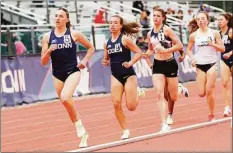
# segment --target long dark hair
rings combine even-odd
[[[188,26],[190,30],[189,31],[190,34],[194,32],[199,28],[197,23],[196,18],[194,18],[189,22]],[[201,11],[197,13],[197,15],[201,13],[205,14],[207,18],[208,21],[210,21],[210,18],[207,12],[203,11]]]
[[[65,12],[67,17],[69,20],[66,24],[66,28],[70,28],[71,26],[70,19],[69,18],[69,14],[68,10],[62,7],[58,8],[58,10],[61,10]]]
[[[113,15],[112,17],[118,17],[120,19],[120,23],[122,26],[121,33],[122,33],[129,36],[134,37],[136,37],[136,34],[140,32],[140,25],[138,23],[134,22],[130,22],[128,23],[124,22],[124,20],[121,16],[117,15]]]
[[[231,28],[233,28],[233,18],[232,14],[228,13],[223,13],[225,14],[220,14],[220,16],[223,16],[228,22],[227,26]]]

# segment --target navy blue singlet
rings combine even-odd
[[[59,37],[55,36],[54,29],[51,32],[49,42],[49,47],[51,44],[55,44],[57,45],[57,49],[51,52],[51,58],[52,62],[53,74],[56,78],[64,82],[68,77],[71,74],[75,72],[79,71],[79,69],[77,66],[76,48],[76,44],[72,38],[71,34],[70,29],[67,29],[67,30],[63,36]]]
[[[229,27],[227,31],[225,34],[222,34],[221,30],[220,32],[221,36],[223,42],[225,46],[225,52],[221,53],[221,59],[231,70],[231,68],[233,65],[233,55],[231,56],[229,57],[231,58],[225,59],[223,56],[224,54],[229,52],[232,51],[233,51],[233,39],[229,37],[229,33],[230,29]]]
[[[111,41],[111,37],[107,42],[107,46],[106,46],[108,53],[108,54],[110,58],[110,63],[112,75],[124,86],[127,80],[127,78],[133,75],[136,75],[134,71],[133,67],[126,68],[122,66],[122,63],[127,62],[129,62],[131,59],[131,51],[122,44],[122,40],[123,34],[120,34],[116,41],[114,42]]]

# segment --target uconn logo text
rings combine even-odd
[[[108,50],[108,54],[116,53],[121,52],[122,52],[122,46],[121,48],[120,43],[117,43],[117,45],[116,43],[114,47],[111,47],[110,45],[106,48],[110,48]]]

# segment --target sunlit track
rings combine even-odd
[[[150,134],[158,132],[154,129],[159,129],[161,125],[160,124],[156,124],[154,125],[153,125],[131,129],[132,132],[136,132],[140,131],[140,133],[144,135],[150,135]],[[119,135],[115,137],[115,138],[117,137],[118,139],[112,139],[117,141],[118,140],[120,135],[122,133],[120,132],[115,132],[117,133],[113,133],[107,134],[103,136],[92,137],[92,141],[99,142],[101,141],[99,140],[105,139],[103,138],[108,139],[108,138],[113,136],[115,135]],[[193,119],[201,119],[206,120],[206,115],[201,116],[182,119],[181,120],[177,120],[177,122],[180,122],[189,121]],[[49,146],[44,147],[43,145],[43,148],[38,148],[31,150],[25,150],[28,151],[33,151],[42,150],[48,148],[56,148],[56,146],[60,145],[64,145],[67,143],[60,143],[60,144]],[[72,143],[77,145],[77,141],[72,141],[74,142],[66,142],[71,144],[72,144]],[[70,152],[74,152],[79,150],[73,150]],[[149,132],[141,132],[141,131],[145,131],[145,130]],[[97,145],[100,143],[95,143],[97,144],[93,144],[93,145]],[[218,115],[220,114],[218,113],[217,113]],[[186,126],[188,126],[187,124]],[[80,151],[82,151],[81,149]]]
[[[76,132],[65,111],[62,105],[59,103],[53,103],[41,104],[44,106],[34,111],[34,108],[38,106],[27,107],[18,109],[14,115],[14,109],[5,110],[1,117],[5,119],[1,121],[2,127],[1,140],[2,138],[2,151],[40,151],[44,152],[49,151],[64,151],[77,150],[79,141],[76,135]],[[78,100],[76,104],[85,126],[90,134],[89,145],[93,146],[94,145],[104,144],[120,140],[121,130],[114,114],[114,109],[111,102],[111,98],[107,97],[99,98],[87,99],[82,99],[80,105]],[[132,137],[138,137],[158,132],[160,130],[161,124],[156,102],[153,96],[154,92],[152,91],[147,91],[146,97],[141,98],[138,109],[133,112],[128,111],[125,106],[123,107],[125,111],[129,127],[131,131]],[[206,122],[208,118],[208,106],[206,102],[206,98],[198,98],[194,84],[189,84],[188,87],[190,91],[191,95],[189,98],[181,97],[175,105],[174,115],[173,117],[175,122],[171,129],[180,128],[185,126],[189,126],[203,122]],[[222,115],[223,111],[224,105],[221,93],[216,91],[216,119],[223,119]],[[52,109],[49,107],[54,106]],[[45,107],[47,104],[48,108]]]
[[[37,121],[39,120],[32,119],[32,122],[29,122],[29,120],[24,120],[26,124],[21,125],[17,126],[14,125],[18,123],[16,122],[18,121],[12,122],[10,124],[6,124],[10,126],[10,127],[5,128],[5,126],[2,127],[2,131],[6,130],[5,129],[10,131],[10,133],[12,133],[12,129],[17,128],[17,129],[21,127],[25,127],[33,125],[48,124],[52,122],[54,122],[53,123],[57,121],[58,122],[64,121],[64,123],[68,123],[68,125],[71,124],[70,121],[63,117],[64,118],[58,119],[56,119],[50,118],[45,121],[44,122],[42,117],[42,121]],[[97,123],[100,119],[103,120],[110,120],[115,119],[115,116],[112,116],[111,113],[112,115],[112,111],[106,111],[95,114],[96,113],[91,114],[91,116],[87,114],[87,116],[81,116],[85,119],[84,122],[86,123],[93,122],[97,121]],[[140,111],[130,112],[126,111],[126,114],[128,118],[132,116],[140,114],[143,115],[144,113],[148,114],[151,112],[156,115],[158,112],[158,110],[156,106],[153,107],[155,108],[151,108],[143,111],[138,112]],[[189,103],[181,104],[176,106],[176,109],[178,109],[182,107],[194,105],[201,105],[199,104],[206,106],[202,101],[196,101],[193,103]],[[104,113],[109,113],[108,115],[111,115],[110,118],[109,116],[105,117],[107,114]],[[96,115],[100,115],[100,118],[96,117]],[[197,106],[201,108],[204,106]],[[95,116],[95,119],[92,118]],[[85,117],[89,117],[89,119],[87,118]],[[21,121],[18,122],[22,123]],[[2,124],[3,126],[3,123]]]
[[[60,114],[61,112],[62,114],[66,113],[61,103],[59,102],[55,103],[57,104],[52,104],[55,106],[49,106],[45,108],[35,108],[28,110],[23,110],[23,108],[21,108],[20,112],[14,112],[13,114],[9,111],[13,111],[11,110],[3,110],[2,113],[3,114],[2,118],[3,122],[5,120],[11,120],[16,118],[16,120],[19,116],[23,118],[24,117],[29,117],[35,115],[37,116],[45,114],[47,115],[47,112],[50,112],[50,114],[56,113]],[[112,109],[113,107],[111,104],[111,100],[110,98],[105,100],[100,100],[96,99],[95,103],[93,103],[89,101],[83,102],[78,101],[80,100],[76,100],[76,105],[77,109],[83,113],[88,113],[86,112],[106,108]],[[143,107],[145,102],[146,102],[146,105],[154,104],[155,103],[155,99],[152,95],[151,97],[147,96],[146,98],[140,98],[140,103],[142,103]],[[182,102],[187,100],[187,98],[183,98],[183,97],[179,99],[178,103]],[[199,98],[195,98],[194,101],[197,100],[201,99]],[[83,107],[84,104],[89,106],[86,107]],[[109,101],[108,105],[105,104]],[[149,91],[148,94],[151,94]],[[220,97],[215,97],[218,98],[222,98]],[[48,105],[51,105],[49,102]],[[97,104],[99,105],[94,105]],[[26,107],[29,108],[31,107]],[[90,105],[91,103],[91,107]],[[8,115],[9,114],[11,115]]]
[[[116,127],[118,126],[117,122],[111,121],[106,123],[109,123],[104,125],[98,126],[98,120],[97,123],[89,122],[93,124],[86,124],[90,128],[86,128],[90,131],[91,130],[96,130],[105,128],[109,128]],[[157,115],[153,116],[144,118],[138,117],[140,118],[133,119],[128,122],[129,124],[132,123],[138,123],[143,120],[143,122],[149,121],[149,124],[151,120],[157,121],[159,120],[159,116]],[[184,114],[188,114],[199,111],[202,110],[200,111],[206,112],[204,111],[208,108],[206,107],[200,107],[202,108],[190,109],[185,111],[177,112],[176,116],[182,115]],[[51,134],[58,135],[63,135],[63,132],[62,134],[60,129],[57,134],[56,132],[55,134],[56,128],[55,126],[54,128],[47,132],[46,132],[47,128],[44,132],[47,133],[48,134],[44,136],[46,137],[50,137]],[[75,134],[75,132],[73,128],[70,128],[71,131],[65,133],[67,134],[71,133]],[[25,140],[27,138],[27,134],[26,136],[24,132],[21,136],[25,136],[24,137]],[[2,138],[6,137],[6,140],[9,135],[2,135]],[[17,136],[11,133],[10,136],[14,136],[15,139],[16,137]],[[41,136],[39,137],[34,137],[33,139],[37,139],[41,138]],[[2,140],[2,145],[8,144],[3,141]],[[31,132],[31,130],[28,130],[27,133],[30,134]],[[215,107],[219,107],[224,105],[219,105]],[[31,139],[29,139],[27,140],[24,141],[28,141],[33,140]],[[14,143],[16,142],[12,142],[10,143]],[[31,137],[32,136],[28,135],[29,136]],[[100,134],[99,132],[98,134]],[[111,123],[113,124],[110,124]],[[20,137],[19,138],[20,140]]]
[[[5,121],[0,122],[3,124],[7,124],[8,123],[20,121],[21,122],[26,120],[27,122],[31,120],[33,121],[34,120],[39,119],[43,119],[46,117],[50,118],[54,120],[52,117],[56,117],[55,121],[57,119],[59,120],[60,118],[61,117],[62,118],[67,115],[67,112],[63,111],[62,113],[53,114],[53,112],[47,111],[46,113],[45,111],[43,115],[39,114],[38,113],[38,117],[36,116],[30,115],[33,117],[28,117],[28,118],[24,116],[24,114],[22,114],[22,116],[19,117],[14,120],[12,119]],[[112,106],[110,107],[106,106],[101,108],[103,110],[98,110],[96,109],[92,110],[90,109],[92,115],[102,115],[107,113],[111,113],[113,112],[113,108]],[[153,103],[145,103],[141,104],[138,108],[138,110],[143,111],[150,111],[155,109],[157,110],[156,106],[157,106],[155,102],[151,102]],[[176,107],[188,105],[195,104],[203,103],[203,100],[194,100],[191,102],[181,102],[181,101],[176,104]],[[90,116],[89,112],[81,111],[81,112],[79,111],[82,117],[89,116]],[[125,107],[124,106],[123,110],[130,114],[137,113],[137,111],[129,113]],[[222,98],[216,98],[217,100]],[[151,109],[147,110],[149,109],[147,108],[153,108]],[[145,102],[144,100],[143,102]],[[60,115],[61,115],[60,117],[59,116]]]
[[[36,112],[35,112],[28,114],[28,112],[24,112],[20,114],[20,118],[24,118],[28,119],[33,118],[42,118],[46,116],[47,117],[55,115],[66,114],[67,114],[62,105],[62,107],[59,108],[61,109],[53,110],[47,110]],[[78,111],[83,114],[82,116],[94,111],[108,111],[113,109],[113,105],[112,107],[111,103],[108,105],[106,105],[107,102],[105,101],[105,105],[98,107],[96,107],[92,106],[86,109],[83,109],[78,107]],[[156,98],[152,98],[150,99],[141,99],[140,103],[142,103],[139,108],[141,109],[145,107],[147,108],[148,106],[146,105],[152,105],[152,106],[156,104],[155,99]],[[16,115],[12,117],[13,116],[8,116],[1,118],[3,119],[2,123],[13,122],[19,120],[19,116],[17,113]],[[181,103],[185,101],[185,99],[183,99],[178,102],[179,103]],[[194,102],[196,101],[195,99]],[[8,121],[3,121],[6,120]],[[197,101],[199,101],[198,99]],[[59,105],[61,105],[60,103]],[[220,97],[219,98],[220,100]]]
[[[9,136],[12,136],[16,134],[35,132],[52,129],[55,128],[60,128],[60,127],[64,128],[64,126],[72,126],[72,124],[70,123],[67,125],[61,125],[49,127],[39,129],[33,130],[35,129],[29,130],[28,130],[25,132],[21,132],[21,131],[17,133],[13,133],[11,129],[18,128],[20,127],[19,126],[15,126],[9,127],[9,134],[5,131],[6,132],[2,134],[2,138]],[[141,120],[147,119],[151,119],[158,118],[158,112],[155,111],[158,109],[153,109],[151,110],[140,112],[141,115],[145,113],[145,114],[149,114],[145,117],[141,116],[136,118],[136,119],[132,116],[138,115],[138,113],[130,114],[132,113],[127,114],[129,118],[131,115],[133,119],[132,119],[128,121],[129,123],[133,121],[137,121],[143,119]],[[185,105],[177,105],[176,108],[177,113],[175,114],[177,115],[188,112],[191,112],[199,109],[204,110],[208,109],[208,107],[206,106],[202,106],[194,107],[194,109],[189,109],[179,110],[179,108],[183,106],[183,107],[187,105],[188,104],[183,104]],[[85,120],[85,124],[89,125],[88,123],[98,122],[96,124],[98,124],[99,120],[100,119],[95,119],[93,120]],[[103,118],[100,120],[106,120],[107,123],[107,120],[111,121],[111,120],[116,118],[113,116],[111,116],[115,118]],[[89,129],[93,129],[99,127],[99,126],[98,125],[97,126],[89,128]],[[31,124],[27,125],[26,125],[20,126],[21,127],[30,126]],[[223,104],[215,106],[218,107],[223,106]],[[118,125],[118,123],[115,123],[111,125]],[[199,103],[192,103],[195,104],[199,104],[202,102],[197,102]],[[149,115],[153,113],[155,114],[152,116]],[[111,126],[109,125],[104,125],[106,126]],[[93,116],[96,114],[92,114]],[[202,104],[204,105],[203,102]],[[103,125],[102,126],[100,126],[101,128]],[[190,103],[189,105],[191,105]],[[149,116],[151,117],[148,117]]]
[[[222,123],[228,121],[230,121],[231,118],[223,118],[225,119],[221,119],[211,122],[206,122],[192,125],[179,128],[173,129],[165,133],[159,133],[159,132],[146,135],[136,137],[124,140],[107,143],[94,146],[86,148],[83,148],[75,150],[69,151],[72,152],[91,152],[103,149],[112,147],[126,144],[134,142],[141,141],[153,138],[164,136],[171,134],[178,133],[189,130],[191,130],[204,127],[206,126],[210,126],[216,124]]]
[[[23,113],[27,112],[31,114],[37,114],[41,112],[50,111],[54,111],[61,110],[63,107],[60,102],[61,101],[55,100],[53,102],[44,104],[46,103],[41,102],[41,104],[34,105],[32,104],[34,106],[28,106],[10,109],[2,109],[2,114],[3,114],[2,118],[8,117],[8,113],[11,114],[11,118],[13,116],[17,117]],[[99,97],[95,98],[93,97],[90,99],[83,99],[75,98],[76,100],[75,99],[76,106],[77,108],[85,110],[86,109],[90,109],[90,102],[91,104],[92,109],[101,108],[102,106],[106,106],[106,101],[109,101],[109,105],[111,102],[110,94],[108,97],[107,97]],[[152,93],[154,92],[153,89],[150,89],[145,92],[147,93],[146,98],[140,98],[140,102],[141,100],[143,101],[147,100],[150,101],[150,99],[153,103],[152,99],[154,99],[154,97]],[[197,93],[196,92],[190,91],[190,94],[192,98],[195,98],[192,100],[201,99],[195,95],[197,95]],[[182,98],[178,101],[186,100],[186,98]],[[14,112],[12,116],[12,111]],[[108,106],[110,107],[112,105]],[[123,98],[124,100],[124,95]]]
[[[175,121],[177,122],[177,124],[179,124],[179,122],[185,121],[191,123],[189,122],[193,119],[198,119],[203,118],[203,121],[206,121],[207,117],[206,116],[205,110],[200,114],[202,114],[204,113],[205,115],[192,117],[188,118],[184,116],[183,117],[183,119]],[[152,125],[146,126],[141,127],[136,129],[132,128],[132,132],[133,131],[141,130],[144,131],[148,128],[153,128],[153,131],[150,132],[154,132],[158,131],[154,129],[156,129],[156,126],[159,130],[160,124],[160,123],[155,124],[154,122]],[[48,136],[45,137],[45,139],[50,139],[48,140],[55,138],[60,138],[55,136],[61,136],[60,139],[65,136],[69,135],[73,137],[75,134],[75,130],[73,133],[71,132],[62,133]],[[118,138],[121,132],[116,132],[118,128],[116,128],[115,133],[113,132],[109,133],[111,134],[107,134],[103,135],[107,137],[104,138],[108,139],[109,136],[114,136],[118,135]],[[39,139],[37,138],[36,140],[35,138],[33,142],[33,139],[23,142],[23,143],[27,144],[28,143],[40,141],[40,137]],[[99,139],[98,136],[96,137],[93,136],[92,139],[95,140],[97,141],[95,142],[99,142],[98,139]],[[196,109],[193,113],[197,114],[200,109]],[[16,144],[22,144],[22,142],[17,142]],[[11,146],[15,143],[7,145],[7,146]],[[192,113],[192,110],[191,112],[187,112],[186,114]],[[92,131],[95,132],[96,130],[100,131],[97,129],[96,129]],[[221,111],[220,113],[216,113],[218,114],[222,114]],[[182,113],[180,113],[180,116],[182,116]],[[183,111],[183,116],[185,114]],[[149,119],[150,121],[151,123],[151,119]],[[3,143],[2,146],[3,147],[4,147]],[[157,119],[159,119],[158,116]],[[43,147],[45,146],[44,144]],[[100,127],[99,129],[101,129]],[[144,120],[143,121],[144,123]]]

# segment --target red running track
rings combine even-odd
[[[232,152],[232,131],[230,127],[229,126],[230,122],[226,122],[226,123],[219,124],[193,130],[189,131],[182,132],[178,134],[167,135],[162,137],[155,138],[143,141],[131,143],[132,144],[123,145],[115,147],[99,150],[97,151],[104,152],[154,152],[209,152]],[[224,143],[221,142],[223,139]]]
[[[2,126],[1,137],[1,144],[2,152],[31,151],[50,152],[54,151],[61,152],[78,149],[79,140],[76,135],[76,132],[73,125],[69,119],[68,115],[62,105],[58,102],[46,103],[42,103],[38,105],[30,105],[30,107],[24,107],[9,109],[2,109],[1,122]],[[119,140],[121,135],[121,129],[115,117],[110,96],[104,96],[106,97],[86,99],[81,98],[76,101],[76,107],[80,114],[85,126],[88,131],[90,136],[89,143],[90,146],[106,143]],[[160,123],[159,112],[153,95],[155,91],[151,90],[146,90],[146,97],[140,98],[140,103],[136,111],[130,112],[124,108],[132,137],[158,132],[160,129]],[[174,117],[175,122],[172,128],[176,128],[195,124],[208,121],[208,107],[206,101],[205,103],[206,98],[201,98],[197,96],[197,92],[195,86],[195,82],[186,84],[190,92],[190,98],[181,97],[177,102],[175,106]],[[195,145],[187,145],[191,144],[193,139],[201,139],[196,133],[196,131],[203,131],[205,129],[211,133],[217,133],[221,131],[227,136],[229,132],[230,124],[224,123],[220,126],[206,127],[202,129],[194,130],[187,132],[165,136],[158,138],[130,144],[123,146],[137,145],[137,144],[143,148],[147,147],[152,150],[162,150],[167,147],[167,139],[174,141],[179,145],[173,145],[171,150],[192,151],[196,149]],[[224,107],[220,81],[217,81],[216,86],[216,92],[215,96],[216,100],[216,118],[221,119]],[[224,151],[230,149],[231,140],[228,136],[217,143],[223,146],[222,150],[213,149],[213,151]],[[214,146],[216,144],[212,138],[198,145],[199,147],[204,149],[211,141]],[[142,142],[158,142],[159,145],[153,145],[149,147]],[[120,148],[110,148],[117,152]],[[127,151],[126,147],[121,151]],[[181,137],[186,140],[185,142]]]

